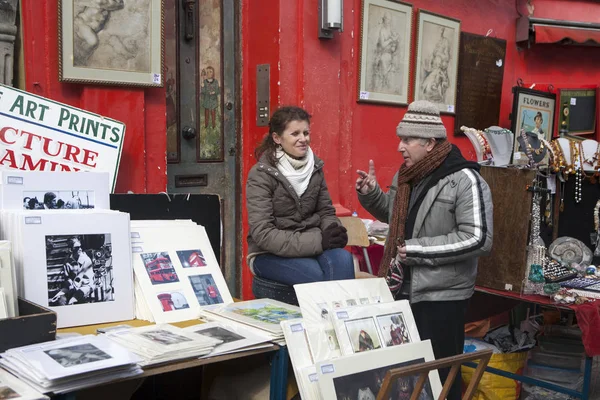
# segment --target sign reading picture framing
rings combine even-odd
[[[110,173],[110,187],[112,192],[115,186],[125,133],[125,125],[121,122],[79,109],[0,84],[0,169],[51,171],[102,171]]]
[[[415,100],[427,100],[437,105],[440,112],[454,114],[456,103],[458,62],[460,34],[460,21],[455,19],[428,12],[423,10],[418,11],[417,57],[416,61],[414,95]]]
[[[412,18],[412,5],[400,2],[387,0],[363,0],[362,5],[361,38],[358,101],[397,104],[404,105],[408,104],[411,46]]]
[[[515,133],[515,139],[513,147],[513,164],[522,164],[527,162],[527,147],[531,146],[530,148],[533,159],[537,164],[548,158],[542,140],[549,141],[552,139],[554,130],[554,117],[556,98],[555,94],[528,89],[520,87],[514,87],[513,92],[514,96],[513,101],[513,107],[511,115],[511,131]],[[523,129],[526,139],[519,140]]]

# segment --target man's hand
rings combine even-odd
[[[375,173],[375,169],[373,160],[369,160],[369,168],[368,173],[361,170],[357,170],[357,174],[360,176],[357,179],[355,188],[358,192],[362,194],[366,194],[374,190],[377,184]]]
[[[397,254],[396,256],[402,261],[406,260],[407,256],[406,246],[405,245],[403,246],[397,246]]]

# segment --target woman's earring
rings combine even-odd
[[[282,150],[282,148],[281,144],[277,144],[276,147],[277,150]]]

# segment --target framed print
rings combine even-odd
[[[382,350],[376,350],[342,357],[317,364],[318,381],[323,399],[376,399],[387,371],[393,369],[434,360],[433,352],[430,339]],[[437,370],[431,370],[423,389],[418,398],[425,400],[433,400],[438,398],[442,387]],[[410,397],[419,375],[400,378],[392,386],[392,398],[405,399]]]
[[[422,10],[418,10],[417,51],[415,74],[415,83],[414,96],[415,100],[427,100],[438,105],[440,112],[454,114],[456,103],[459,46],[460,36],[460,20],[454,19]]]
[[[528,158],[527,151],[529,148],[533,161],[538,164],[542,164],[547,158],[547,151],[542,141],[548,142],[552,139],[554,130],[554,117],[556,98],[555,94],[519,87],[513,87],[513,107],[511,117],[511,131],[515,133],[515,138],[513,148],[513,164],[528,164]]]
[[[89,0],[59,0],[59,80],[65,82],[154,87],[163,87],[163,65],[164,40],[163,33],[163,9],[162,0],[132,1],[115,0],[109,1],[96,1],[91,8]]]
[[[597,91],[594,87],[586,89],[559,89],[559,130],[560,136],[574,136],[592,134],[596,132],[596,115],[597,103],[596,105]]]
[[[389,0],[362,0],[361,36],[358,101],[407,105],[408,101],[411,49],[412,15],[412,5]]]

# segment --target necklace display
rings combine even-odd
[[[490,160],[493,158],[491,149],[487,140],[482,134],[481,131],[474,129],[473,132],[475,135],[480,145],[483,150],[484,155],[484,159]]]
[[[582,183],[583,176],[582,173],[582,163],[581,159],[577,160],[581,155],[574,141],[570,140],[569,142],[570,150],[571,161],[572,163],[570,167],[570,171],[575,171],[576,176],[575,185],[575,203],[581,203]],[[577,161],[579,161],[579,166],[575,167]]]
[[[528,158],[530,166],[537,167],[538,163],[533,159],[533,154],[540,155],[543,153],[545,147],[542,141],[540,141],[540,147],[536,149],[532,147],[531,143],[530,143],[524,130],[522,129],[520,133],[521,138],[522,138],[525,145],[526,154]]]
[[[594,227],[596,232],[598,232],[600,229],[600,215],[599,217],[600,209],[600,200],[598,200],[595,206],[593,216],[594,214]]]
[[[559,144],[556,140],[552,140],[551,144],[553,159],[551,164],[553,172],[557,173],[562,170],[565,166],[565,161],[563,153],[561,148]]]

